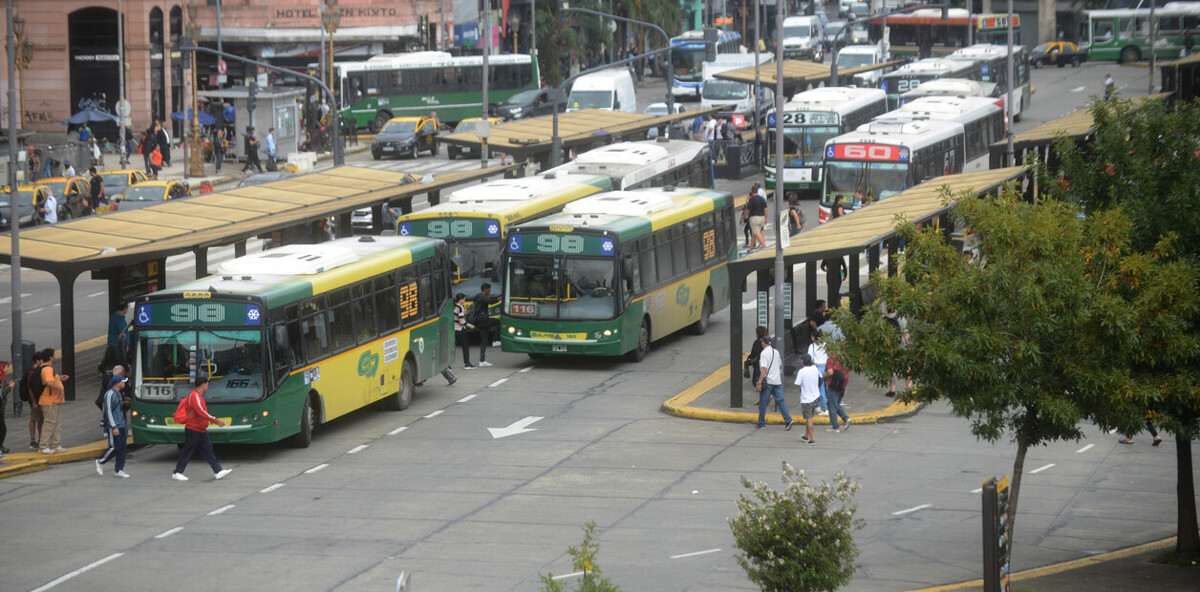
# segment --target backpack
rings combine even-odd
[[[41,370],[46,366],[38,366],[30,369],[27,373],[26,378],[27,391],[24,393],[27,398],[23,400],[30,401],[36,400],[45,389],[45,385],[41,375]]]
[[[806,218],[802,210],[798,207],[790,207],[788,219],[789,221],[789,234],[794,235],[800,232],[803,226],[806,222]],[[795,212],[796,216],[792,217],[791,212]],[[798,217],[799,223],[795,222]]]
[[[477,325],[486,321],[490,315],[488,311],[488,297],[485,296],[474,301],[466,313],[465,320],[472,325]]]
[[[828,388],[839,392],[844,391],[846,384],[846,377],[844,373],[839,367],[833,370],[832,374],[828,380]]]
[[[191,411],[189,403],[190,395],[182,399],[172,417],[174,422],[179,425],[185,425],[190,417]]]

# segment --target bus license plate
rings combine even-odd
[[[565,345],[552,345],[552,351],[555,352],[567,352],[567,346]]]
[[[142,384],[140,397],[147,400],[165,400],[169,401],[174,399],[174,386],[170,384]]]

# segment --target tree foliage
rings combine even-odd
[[[584,527],[584,538],[582,544],[578,547],[570,546],[567,551],[573,558],[573,565],[574,571],[581,572],[577,592],[621,592],[620,588],[611,583],[608,578],[604,577],[596,561],[599,548],[599,544],[596,540],[596,526],[594,521],[588,521]],[[540,580],[543,585],[543,592],[564,592],[565,588],[562,582],[554,579],[553,574],[540,574]]]
[[[859,553],[852,534],[864,526],[864,521],[855,518],[853,495],[861,486],[839,473],[832,485],[823,482],[813,488],[802,471],[796,470],[785,462],[783,466],[784,490],[776,491],[763,482],[752,482],[743,476],[742,483],[751,493],[740,496],[738,501],[739,515],[728,520],[737,546],[742,552],[736,559],[752,581],[768,592],[832,591],[848,583],[856,569],[854,562]]]
[[[1080,422],[1086,419],[1125,430],[1136,429],[1144,417],[1135,410],[1154,398],[1154,388],[1135,379],[1133,370],[1150,362],[1179,359],[1180,352],[1196,344],[1184,331],[1187,317],[1197,309],[1196,272],[1189,263],[1171,259],[1172,240],[1161,240],[1155,252],[1141,253],[1130,250],[1131,221],[1119,211],[1083,218],[1074,207],[1051,199],[1036,205],[1023,202],[1009,189],[1001,197],[976,199],[964,194],[953,213],[957,227],[973,231],[971,258],[946,243],[940,229],[903,224],[899,232],[908,240],[900,274],[890,279],[876,275],[879,298],[907,320],[911,344],[902,347],[879,309],[864,310],[860,319],[844,309],[836,317],[846,339],[830,345],[851,369],[884,384],[894,372],[913,379],[918,387],[899,396],[910,401],[947,401],[955,415],[969,419],[975,436],[994,442],[1007,435],[1017,445],[1008,520],[1014,527],[1025,455],[1029,447],[1082,437]]]

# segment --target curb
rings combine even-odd
[[[691,403],[713,388],[725,382],[729,371],[729,365],[725,364],[705,378],[664,402],[660,408],[666,414],[684,418],[735,423],[756,423],[758,418],[757,411],[749,412],[717,410],[699,407],[691,407]],[[853,424],[874,424],[901,420],[915,415],[925,404],[912,404],[896,401],[880,411],[853,413],[848,414]],[[767,414],[766,423],[774,425],[784,425],[781,413]],[[814,424],[830,424],[829,416],[818,416],[814,418]]]
[[[69,448],[66,452],[53,454],[43,454],[37,452],[8,454],[5,464],[0,464],[0,479],[46,469],[53,465],[97,459],[108,447],[107,440],[102,440],[89,444]],[[131,436],[127,444],[127,448],[133,444]]]

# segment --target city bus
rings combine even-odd
[[[996,84],[966,79],[950,78],[941,78],[923,83],[916,88],[900,95],[899,102],[901,106],[914,99],[929,96],[987,97],[999,98],[999,92]]]
[[[702,66],[705,61],[707,47],[703,30],[689,30],[671,39],[670,63],[673,70],[673,95],[677,99],[683,96],[693,96],[696,100],[700,100],[703,80]],[[716,54],[740,54],[742,39],[740,33],[731,31],[718,31]]]
[[[956,122],[963,125],[965,136],[963,173],[989,169],[989,148],[993,143],[1001,141],[1005,136],[1004,112],[1001,106],[1002,99],[975,97],[960,97],[932,96],[917,99],[909,102],[898,109],[883,115],[876,120],[928,120]]]
[[[573,160],[546,172],[573,174],[604,175],[611,178],[613,190],[627,190],[646,187],[659,187],[667,185],[708,188],[713,188],[715,183],[711,151],[707,143],[661,137],[654,140],[623,142],[606,145],[578,155]]]
[[[179,401],[189,394],[197,377],[208,377],[207,410],[228,425],[209,427],[213,443],[268,443],[290,438],[294,446],[307,447],[317,426],[381,400],[392,411],[408,408],[416,386],[447,368],[454,359],[453,304],[448,297],[450,264],[445,243],[435,239],[363,236],[310,245],[287,245],[222,263],[216,275],[140,297],[134,302],[134,365],[131,422],[136,444],[184,443],[184,427],[171,419]]]
[[[899,106],[899,96],[915,89],[925,82],[945,77],[975,80],[982,81],[982,71],[980,62],[965,60],[952,60],[941,58],[928,58],[904,65],[891,72],[884,74],[880,81],[880,88],[887,93],[889,109],[894,109]]]
[[[843,198],[844,212],[849,213],[861,207],[865,199],[871,202],[882,200],[934,177],[962,172],[964,164],[964,128],[961,123],[923,120],[917,121],[879,120],[861,126],[854,132],[827,141],[824,168],[824,190],[819,207],[819,223],[828,222],[832,205],[838,197]]]
[[[1146,7],[1083,11],[1086,19],[1085,43],[1089,60],[1115,60],[1123,63],[1136,62],[1148,57],[1151,28],[1150,9]],[[1194,36],[1200,24],[1200,2],[1169,2],[1155,9],[1154,22],[1156,34],[1155,45],[1155,56],[1160,59],[1171,59],[1181,57],[1184,48],[1185,34],[1190,30]]]
[[[447,242],[446,251],[450,261],[450,277],[454,292],[461,292],[472,298],[485,282],[498,284],[501,277],[502,252],[508,230],[514,225],[528,222],[559,212],[569,202],[613,188],[611,180],[603,175],[555,173],[548,171],[542,175],[511,179],[499,179],[457,190],[449,195],[447,201],[418,212],[401,216],[396,223],[396,235],[436,238]]]
[[[1031,104],[1032,92],[1029,63],[1029,51],[1021,46],[1013,46],[1013,69],[1015,81],[1009,85],[1008,76],[1008,46],[977,44],[953,52],[946,58],[980,62],[980,81],[987,83],[996,83],[1001,96],[1011,101],[1014,121],[1021,121],[1022,114]]]
[[[481,117],[483,67],[481,55],[455,57],[446,52],[427,51],[402,54],[382,54],[360,62],[334,63],[342,107],[342,119],[350,122],[358,129],[366,128],[375,134],[390,118],[404,116],[426,116],[435,111],[439,121],[453,123],[469,117]],[[489,103],[497,104],[522,91],[539,89],[540,76],[537,61],[524,54],[498,54],[489,56]]]
[[[554,354],[609,356],[625,355],[630,360],[641,361],[649,351],[651,342],[686,328],[699,335],[707,331],[711,314],[729,305],[730,293],[727,265],[736,256],[737,240],[734,229],[733,196],[725,191],[667,187],[603,193],[571,203],[561,214],[513,228],[508,239],[504,297],[501,318],[501,338],[503,351],[527,353],[532,357]]]
[[[921,9],[905,14],[887,15],[886,22],[889,33],[889,48],[893,57],[920,56],[922,43],[928,44],[931,57],[945,55],[968,45],[970,41],[968,28],[974,28],[974,43],[1007,45],[1007,30],[1008,18],[1006,14],[969,14],[965,8],[950,8],[948,12],[948,18],[943,21],[941,9]],[[883,16],[873,16],[868,24],[870,39],[879,40],[883,38]],[[1013,14],[1014,44],[1020,44],[1020,15]]]
[[[784,106],[782,123],[784,139],[783,186],[784,193],[797,192],[801,199],[820,198],[822,188],[821,169],[826,141],[854,129],[887,111],[886,93],[882,90],[871,88],[824,87],[808,90],[796,95]],[[766,148],[768,156],[764,170],[765,186],[769,189],[776,189],[776,114],[773,110],[768,115]]]

